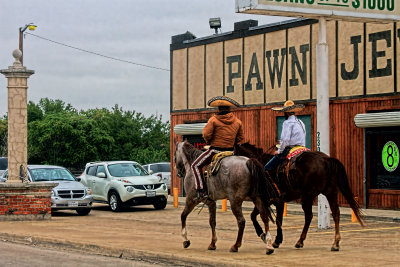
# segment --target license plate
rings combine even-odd
[[[155,191],[147,191],[146,194],[147,197],[155,197],[156,193]]]
[[[76,201],[70,201],[69,203],[68,201],[68,206],[71,207],[78,207],[78,202]]]

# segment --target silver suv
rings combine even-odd
[[[92,204],[93,200],[90,188],[86,187],[76,179],[65,167],[46,165],[27,165],[27,177],[30,182],[59,183],[56,187],[53,188],[51,196],[51,211],[60,210],[75,210],[80,215],[88,215],[92,208]],[[6,170],[1,177],[2,177],[4,181],[8,179],[8,170]]]
[[[108,203],[112,211],[117,211],[121,210],[123,206],[146,205],[153,205],[155,209],[164,209],[167,204],[168,191],[167,186],[158,176],[150,175],[145,171],[141,165],[133,161],[108,161],[104,162],[95,162],[87,163],[83,174],[79,177],[84,185],[92,189],[94,201],[102,203]]]

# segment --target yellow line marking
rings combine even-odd
[[[374,231],[387,230],[391,230],[400,229],[400,227],[389,227],[387,228],[378,228],[362,229],[352,230],[340,231],[340,233],[351,232],[361,232]],[[334,234],[334,228],[333,231],[325,232],[320,232],[308,233],[311,234]]]

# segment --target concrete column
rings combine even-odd
[[[329,133],[329,125],[330,127],[329,118],[329,51],[327,41],[326,22],[326,18],[319,18],[319,42],[317,45],[317,150],[329,155],[329,148],[330,144]],[[329,203],[324,195],[320,194],[318,197],[318,229],[325,229],[330,228],[330,210]]]
[[[21,182],[20,176],[26,181],[27,159],[27,80],[34,72],[33,70],[29,70],[21,64],[20,59],[23,53],[19,50],[13,50],[13,56],[15,59],[13,66],[9,66],[8,69],[0,70],[0,73],[4,75],[8,80],[8,159],[8,182]]]

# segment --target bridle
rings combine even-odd
[[[175,149],[174,160],[175,164],[175,168],[177,172],[177,176],[180,178],[184,178],[185,176],[185,171],[186,173],[184,166],[180,166],[183,164],[177,164],[176,159],[176,151]]]

